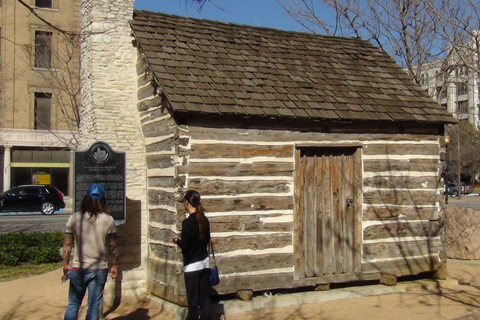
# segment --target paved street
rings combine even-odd
[[[64,230],[66,222],[70,214],[68,213],[56,213],[53,215],[43,215],[39,214],[18,214],[0,215],[0,233],[19,232],[29,232],[42,231],[40,232],[59,230]]]
[[[450,197],[449,196],[448,203],[450,205],[461,207],[472,208],[480,211],[480,196],[476,194],[474,194],[466,196],[462,196],[460,200],[456,198]]]

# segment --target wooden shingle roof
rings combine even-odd
[[[286,118],[321,120],[437,122],[455,122],[454,118],[435,101],[402,70],[386,53],[367,42],[359,39],[334,37],[232,24],[136,10],[130,23],[140,51],[145,57],[150,70],[167,98],[174,113],[186,112],[219,115],[233,115],[253,117]]]

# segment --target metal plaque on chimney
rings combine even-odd
[[[117,225],[124,223],[126,219],[126,156],[125,152],[116,152],[105,142],[99,141],[92,144],[88,150],[74,152],[74,200],[73,204],[76,211],[80,211],[80,205],[87,192],[88,188],[91,184],[99,184],[103,186],[105,190],[105,195],[110,214],[115,220]]]

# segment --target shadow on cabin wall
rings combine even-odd
[[[142,222],[141,205],[141,200],[134,200],[127,198],[126,201],[126,220],[124,224],[117,226],[118,245],[120,256],[119,272],[115,282],[114,298],[113,305],[118,306],[122,299],[122,292],[123,272],[137,268],[141,266],[141,226]],[[136,297],[137,300],[142,298],[140,297]]]

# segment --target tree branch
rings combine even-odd
[[[26,8],[34,15],[44,23],[53,29],[65,35],[70,35],[74,34],[72,32],[68,32],[54,25],[36,13],[36,11],[29,5],[22,0],[16,0]]]

